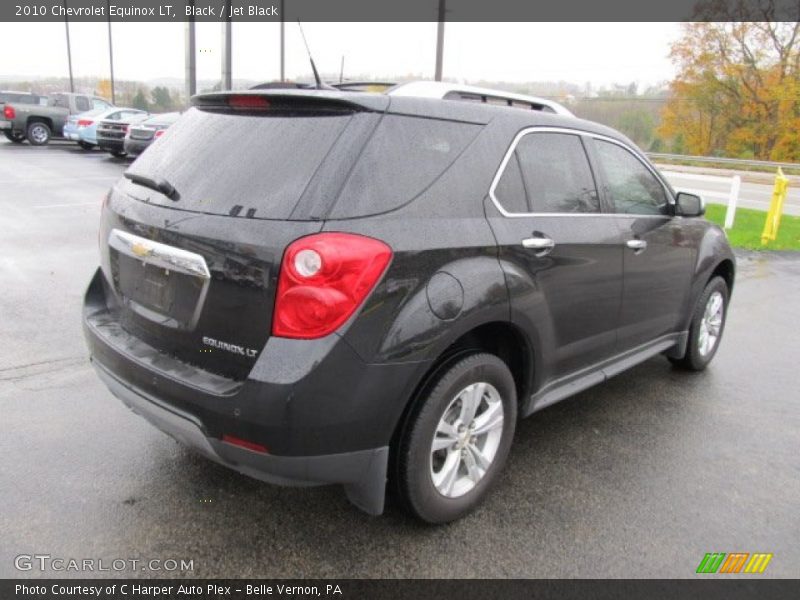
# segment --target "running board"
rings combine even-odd
[[[656,355],[670,350],[675,347],[680,348],[685,348],[688,338],[688,331],[674,334],[668,334],[646,344],[551,383],[531,396],[523,412],[523,416],[528,416],[535,412],[587,389],[637,365]]]

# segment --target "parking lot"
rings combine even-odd
[[[392,505],[382,517],[369,517],[353,508],[338,487],[286,489],[255,481],[195,456],[124,408],[101,384],[88,363],[80,325],[81,296],[97,263],[97,223],[102,195],[127,166],[125,162],[63,142],[40,148],[0,141],[0,347],[0,577],[41,576],[38,571],[18,572],[13,557],[36,553],[65,558],[192,559],[193,571],[173,572],[173,576],[230,577],[691,577],[706,552],[767,552],[775,555],[762,577],[800,577],[800,397],[796,375],[800,353],[800,256],[785,254],[742,254],[724,341],[711,369],[698,375],[676,371],[661,356],[520,423],[509,462],[498,489],[480,509],[462,521],[440,528],[423,527]],[[157,576],[164,573],[125,570],[124,576]]]

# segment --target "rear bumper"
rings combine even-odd
[[[343,484],[351,502],[372,515],[382,512],[389,452],[392,435],[419,378],[427,369],[426,363],[369,364],[362,361],[345,340],[335,334],[319,340],[296,340],[270,338],[246,380],[233,380],[193,366],[161,352],[126,332],[107,305],[107,295],[113,294],[99,269],[85,294],[83,326],[92,361],[102,380],[125,404],[159,428],[212,460],[255,478],[283,485]],[[269,454],[248,450],[222,441],[225,434],[266,446]]]
[[[165,433],[213,461],[254,478],[279,485],[300,486],[336,483],[344,484],[347,495],[351,502],[369,514],[381,514],[383,510],[389,448],[385,447],[330,455],[292,457],[276,456],[252,451],[229,444],[207,435],[201,422],[193,416],[162,403],[158,399],[128,385],[116,377],[94,359],[92,363],[98,375],[112,393],[134,412]]]
[[[110,152],[124,152],[124,139],[118,139],[102,138],[98,136],[97,139],[97,145],[103,150]]]
[[[124,151],[129,154],[133,155],[137,155],[143,152],[152,142],[152,140],[146,140],[126,139],[124,143]]]

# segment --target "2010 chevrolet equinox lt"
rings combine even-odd
[[[320,90],[259,90],[194,96],[193,107],[129,168],[104,200],[99,236],[102,261],[86,292],[83,321],[91,359],[102,381],[131,409],[173,437],[215,461],[260,480],[291,485],[340,483],[353,503],[370,514],[382,513],[388,481],[410,512],[429,523],[442,523],[461,517],[484,498],[498,478],[520,419],[662,352],[677,366],[700,371],[711,361],[721,341],[736,265],[723,231],[704,219],[700,197],[675,192],[632,142],[614,130],[542,107],[493,104],[456,99]]]

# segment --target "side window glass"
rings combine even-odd
[[[93,108],[98,109],[103,109],[110,108],[110,104],[107,103],[99,99],[95,98],[92,99]]]
[[[517,146],[516,151],[528,200],[529,210],[535,213],[593,213],[600,212],[599,198],[589,163],[580,137],[572,134],[552,133],[532,133],[523,136]]]
[[[530,212],[527,201],[521,173],[516,152],[511,155],[498,183],[494,190],[494,195],[497,200],[506,211],[510,213],[523,213]]]
[[[665,213],[667,198],[664,188],[660,182],[645,165],[630,152],[617,144],[600,140],[595,140],[595,145],[607,184],[607,192],[614,205],[616,213],[656,215]]]
[[[83,112],[90,110],[90,105],[89,101],[86,97],[80,96],[75,97],[75,106],[78,111]]]

